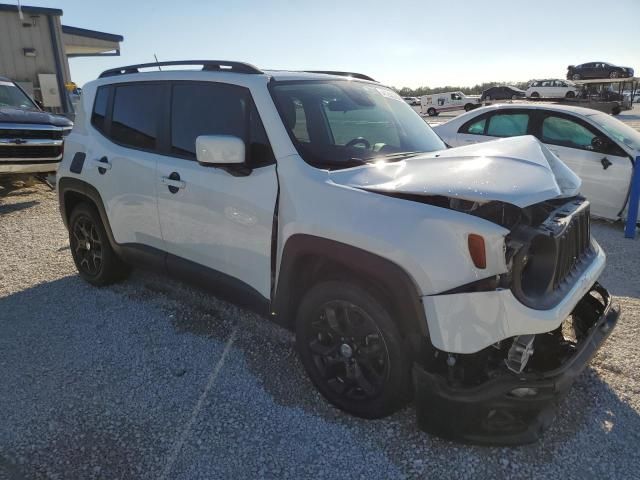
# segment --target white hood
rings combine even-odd
[[[448,196],[477,202],[500,201],[524,207],[553,198],[575,196],[581,185],[580,178],[533,136],[525,136],[497,140],[420,155],[402,161],[365,165],[329,173],[329,180],[335,183],[376,192]]]

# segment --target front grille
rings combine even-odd
[[[45,159],[58,158],[62,153],[62,146],[12,146],[0,145],[0,159]]]
[[[592,246],[590,235],[590,215],[589,202],[581,197],[575,197],[546,214],[546,219],[541,223],[530,225],[523,224],[513,229],[507,246],[513,249],[511,279],[511,289],[515,296],[525,305],[531,308],[542,310],[552,308],[560,302],[590,264],[595,256],[595,250]]]
[[[571,275],[575,268],[590,251],[590,211],[588,203],[584,207],[577,210],[570,218],[570,220],[563,233],[559,236],[557,261],[554,282],[554,287],[556,288]]]
[[[0,139],[7,139],[11,140],[16,139],[50,139],[59,140],[63,138],[63,133],[61,129],[50,130],[48,129],[43,130],[37,129],[8,129],[0,127]]]

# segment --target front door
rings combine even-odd
[[[574,117],[552,113],[546,113],[541,119],[539,139],[577,174],[582,180],[581,193],[591,202],[591,212],[595,215],[612,219],[616,219],[625,202],[632,171],[632,167],[629,157],[615,145],[609,145],[603,148],[594,147],[593,142],[594,137],[606,137],[592,126]]]
[[[161,229],[166,251],[173,256],[188,260],[197,268],[201,267],[223,274],[222,278],[247,285],[269,300],[271,289],[271,251],[272,229],[278,186],[275,163],[267,138],[248,89],[227,84],[208,82],[177,82],[171,85],[170,155],[159,160],[157,173],[158,209]],[[195,148],[196,137],[209,134],[233,135],[246,140],[248,169],[227,169],[201,165],[196,161]],[[173,263],[170,255],[166,263],[171,271]]]

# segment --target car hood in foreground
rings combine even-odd
[[[0,123],[15,123],[38,124],[44,124],[62,127],[70,127],[74,124],[71,121],[64,117],[37,110],[30,110],[11,107],[0,107]]]
[[[425,154],[396,162],[369,164],[352,168],[329,172],[329,180],[335,183],[374,192],[389,194],[395,193],[428,196],[437,195],[479,202],[500,201],[523,207],[554,198],[575,196],[579,191],[582,180],[532,135],[498,140]]]

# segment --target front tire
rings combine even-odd
[[[540,96],[538,92],[532,92],[530,96],[532,98],[540,98]]]
[[[427,114],[430,116],[435,116],[437,115],[437,111],[432,107],[431,107],[427,110]]]
[[[336,407],[356,416],[366,418],[380,418],[391,414],[404,404],[410,396],[410,359],[402,343],[401,337],[388,309],[366,290],[356,284],[342,281],[326,281],[313,286],[305,295],[298,310],[296,321],[296,343],[301,360],[311,380],[323,396]]]
[[[126,277],[129,272],[129,268],[115,253],[110,243],[100,216],[95,207],[86,203],[80,203],[73,210],[69,219],[69,239],[71,252],[77,269],[81,277],[94,286],[103,286],[111,284]]]
[[[473,104],[466,104],[464,107],[465,112],[469,112],[470,111],[474,108]]]
[[[571,91],[568,91],[565,96],[567,98],[572,99],[570,98],[575,98],[575,92]]]
[[[620,77],[620,73],[617,71],[613,71],[609,73],[609,78],[618,78]]]
[[[580,74],[576,74],[578,73],[574,74],[573,73],[572,78],[574,80],[580,80],[581,78]]]

